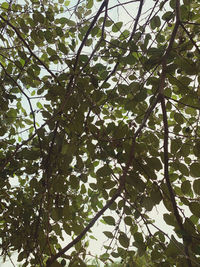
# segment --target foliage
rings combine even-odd
[[[86,266],[89,242],[94,237],[90,231],[98,219],[110,229],[103,232],[108,241],[99,259],[105,264],[112,258],[132,259],[136,252],[140,259],[148,250],[153,266],[200,266],[200,202],[200,128],[199,124],[200,96],[199,82],[200,62],[199,34],[200,30],[200,4],[198,0],[121,1],[97,0],[72,1],[56,0],[5,0],[0,3],[0,172],[0,232],[2,257],[6,258],[15,252],[23,266],[72,266]],[[167,228],[156,225],[156,218],[151,218],[151,210],[160,209],[160,204],[164,204],[163,221],[174,230],[170,238]]]

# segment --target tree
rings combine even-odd
[[[142,0],[125,1],[93,0],[78,1],[50,0],[35,0],[27,1],[7,0],[0,4],[0,65],[1,69],[0,112],[0,142],[1,176],[0,183],[1,207],[0,224],[1,250],[3,258],[9,257],[14,252],[18,254],[18,260],[25,266],[63,266],[68,263],[72,266],[85,266],[89,240],[93,237],[90,232],[97,219],[114,228],[110,231],[104,231],[105,236],[110,240],[100,258],[105,264],[110,257],[128,259],[132,260],[136,252],[139,258],[148,253],[154,266],[200,266],[200,202],[200,133],[199,118],[200,114],[199,91],[200,50],[199,46],[200,18],[200,4],[198,0],[158,0],[146,3]],[[171,237],[164,229],[155,225],[155,218],[151,218],[151,212],[156,206],[159,210],[161,202],[165,207],[162,219],[174,229]],[[66,236],[72,240],[68,244]]]

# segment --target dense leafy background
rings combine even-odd
[[[0,3],[0,163],[0,230],[2,258],[8,258],[14,251],[24,266],[86,266],[89,240],[93,237],[89,231],[98,219],[113,227],[103,233],[108,239],[105,249],[99,257],[104,263],[111,259],[121,257],[126,265],[132,266],[135,255],[142,257],[148,253],[152,266],[200,266],[200,159],[200,128],[199,124],[200,96],[199,82],[200,62],[199,34],[200,30],[200,4],[198,0],[158,0],[146,3],[142,0],[138,1],[92,1],[37,0],[25,1],[10,0]],[[166,224],[172,226],[174,234],[170,236],[165,230],[156,226],[150,212],[162,203],[165,207],[163,218]],[[68,245],[66,236],[72,240]]]

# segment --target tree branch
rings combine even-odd
[[[169,193],[173,209],[174,214],[177,222],[179,226],[181,231],[184,232],[184,229],[180,214],[179,213],[176,203],[175,196],[170,180],[169,173],[169,168],[168,145],[168,141],[169,135],[168,128],[167,115],[165,103],[164,95],[160,95],[161,106],[163,115],[164,133],[164,175]],[[187,258],[187,262],[189,267],[192,267],[192,264],[189,255],[188,247],[185,244],[185,253]]]
[[[163,117],[164,131],[164,175],[166,183],[169,193],[173,209],[174,214],[177,222],[182,232],[184,229],[180,214],[179,213],[176,203],[175,196],[170,180],[169,173],[169,169],[168,144],[169,134],[167,116],[165,101],[164,92],[165,83],[166,75],[166,66],[167,58],[169,55],[172,49],[174,41],[180,25],[180,0],[176,0],[176,7],[175,11],[176,15],[176,20],[174,28],[170,39],[169,44],[165,53],[162,60],[162,68],[161,81],[159,93],[159,97],[160,99]],[[187,259],[188,267],[193,267],[192,266],[189,254],[188,247],[184,246],[185,250],[185,254]]]
[[[28,50],[30,53],[30,55],[34,57],[40,64],[41,65],[46,69],[49,74],[50,72],[50,74],[60,86],[62,86],[59,81],[57,77],[48,67],[36,54],[32,51],[29,45],[21,35],[18,29],[7,20],[1,15],[0,14],[0,18],[5,22],[14,30],[18,37],[22,42]]]
[[[79,72],[78,76],[81,73],[89,63],[93,57],[95,53],[98,49],[100,45],[104,38],[105,25],[108,14],[108,2],[107,0],[105,7],[105,12],[104,19],[101,32],[101,35],[100,39],[91,53],[91,54],[89,58],[85,64],[84,65]]]
[[[193,39],[191,35],[188,30],[187,30],[183,24],[182,22],[180,25],[186,33],[188,36],[190,40],[197,50],[200,55],[200,50],[198,46],[194,40]]]
[[[138,11],[136,17],[132,33],[128,41],[128,43],[131,41],[136,31],[139,19],[141,15],[143,5],[144,1],[145,0],[140,0],[140,3]],[[117,61],[113,69],[109,75],[107,76],[102,85],[105,84],[116,71],[118,66],[120,62],[118,61]]]
[[[112,204],[119,196],[121,192],[122,188],[120,186],[117,191],[113,196],[107,203],[94,217],[81,233],[72,241],[66,246],[62,249],[56,254],[49,259],[48,260],[46,266],[46,267],[50,267],[53,262],[58,258],[61,256],[77,243],[81,240],[84,235],[86,234],[99,218]]]
[[[53,256],[47,261],[47,267],[50,267],[53,262],[58,258],[61,256],[82,239],[82,238],[91,228],[95,223],[120,195],[124,188],[126,180],[126,177],[134,157],[135,143],[136,139],[145,125],[145,124],[159,100],[158,96],[157,96],[147,111],[141,125],[135,133],[133,137],[132,142],[131,150],[129,155],[129,159],[126,164],[125,168],[123,169],[123,173],[121,177],[120,178],[120,183],[118,188],[116,192],[113,196],[107,203],[94,217],[81,233],[80,235],[79,235],[72,241],[66,246]]]
[[[104,0],[98,11],[92,21],[83,39],[77,52],[76,59],[74,64],[74,68],[74,72],[77,66],[80,54],[84,46],[91,31],[96,22],[102,11],[104,7],[106,7],[108,4],[109,0]]]

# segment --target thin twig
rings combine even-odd
[[[198,46],[194,40],[193,39],[191,35],[188,30],[187,30],[183,24],[184,23],[180,23],[180,25],[186,33],[188,36],[190,40],[197,50],[200,55],[200,50]]]
[[[134,25],[133,30],[129,39],[128,42],[129,43],[132,39],[136,31],[138,24],[139,19],[141,15],[142,8],[143,6],[144,0],[141,0],[140,3],[138,11],[136,17]],[[101,86],[102,87],[111,77],[116,71],[118,66],[119,66],[119,62],[120,64],[119,60],[118,60],[115,65],[112,71],[111,72],[106,78]]]
[[[100,39],[93,50],[89,58],[85,64],[84,65],[79,72],[79,74],[78,75],[83,72],[83,71],[85,68],[89,63],[93,57],[95,53],[98,49],[100,45],[104,38],[105,25],[108,13],[108,2],[107,0],[105,8],[105,12],[104,19],[101,31],[102,31],[101,33],[101,37]]]
[[[47,70],[47,72],[51,74],[51,75],[60,86],[62,86],[57,77],[49,68],[37,55],[33,52],[29,45],[25,40],[20,33],[20,31],[12,24],[1,15],[0,14],[0,18],[5,22],[14,30],[18,37],[22,42],[28,50],[30,53],[30,55],[34,57],[40,64],[41,65]]]
[[[105,6],[107,5],[109,0],[104,0],[98,11],[92,21],[84,37],[82,42],[81,43],[77,52],[76,59],[74,64],[74,68],[73,68],[75,72],[77,66],[80,55],[81,52],[86,42],[89,35],[97,20]]]

